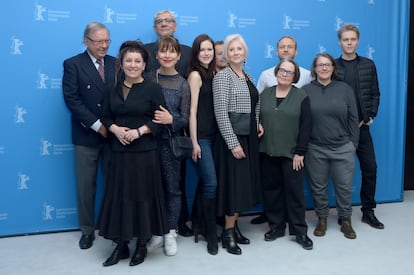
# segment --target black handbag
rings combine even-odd
[[[169,135],[169,143],[173,157],[180,160],[186,158],[190,158],[192,155],[193,148],[191,138],[185,135],[182,135],[184,136],[174,134],[170,129],[168,129]]]
[[[241,113],[229,112],[229,118],[231,122],[233,130],[233,132],[237,135],[249,135],[250,133],[250,113]]]

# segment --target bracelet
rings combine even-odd
[[[138,127],[137,129],[138,137],[139,139],[142,135]]]

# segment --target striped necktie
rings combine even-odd
[[[103,81],[105,82],[104,64],[103,63],[101,59],[97,59],[96,63],[98,64],[98,71]]]

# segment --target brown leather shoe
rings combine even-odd
[[[350,218],[341,218],[341,227],[340,229],[342,233],[343,233],[346,238],[351,239],[356,239],[356,234],[352,227]]]
[[[319,217],[317,226],[316,227],[314,230],[313,234],[316,236],[320,237],[325,235],[326,234],[327,226],[327,218],[325,217]]]

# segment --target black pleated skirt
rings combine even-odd
[[[224,140],[219,133],[216,144],[216,161],[218,182],[217,197],[217,211],[219,216],[227,215],[231,216],[237,213],[248,210],[257,204],[261,198],[260,174],[259,167],[259,151],[257,133],[255,121],[251,121],[251,134],[247,136],[238,136],[238,139],[246,155],[246,158],[239,160],[233,157]]]
[[[110,167],[98,223],[99,234],[105,238],[115,241],[124,240],[130,240],[135,237],[143,240],[148,239],[153,235],[162,235],[167,233],[165,201],[162,185],[160,167],[159,154],[157,150],[152,150],[143,152],[113,152],[112,154]]]

